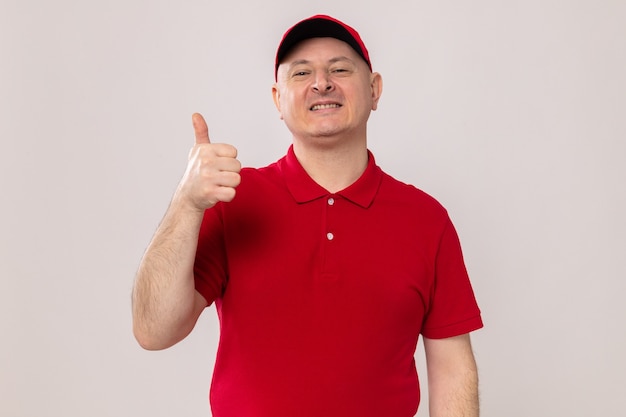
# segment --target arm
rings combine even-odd
[[[150,350],[164,349],[177,343],[189,334],[207,303],[201,295],[196,292],[193,277],[193,265],[199,229],[203,214],[185,208],[175,196],[140,263],[133,290],[133,329],[135,337],[141,346]]]
[[[193,270],[199,232],[205,210],[213,206],[220,201],[228,202],[234,198],[235,188],[240,182],[239,173],[241,166],[236,157],[236,149],[229,145],[210,143],[206,124],[201,116],[196,114],[193,119],[197,143],[191,151],[187,169],[172,199],[171,203],[142,260],[136,276],[132,297],[133,329],[135,337],[141,346],[149,350],[165,349],[180,341],[190,333],[207,302],[195,289]]]
[[[424,343],[428,376],[430,417],[479,417],[478,378],[476,365],[471,345],[469,333],[460,336],[442,339],[432,339],[424,338]]]

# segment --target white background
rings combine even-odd
[[[206,116],[213,140],[236,145],[244,166],[262,166],[283,156],[291,140],[274,109],[270,94],[275,49],[285,29],[301,19],[323,11],[344,20],[359,30],[386,85],[379,110],[371,116],[369,145],[385,171],[434,195],[447,207],[459,232],[486,327],[472,336],[480,370],[483,417],[618,416],[626,410],[626,304],[626,220],[626,3],[618,0],[400,1],[369,2],[358,0],[302,2],[284,1],[169,1],[1,0],[0,15],[0,415],[9,417],[210,416],[207,398],[218,335],[214,307],[206,311],[190,338],[164,352],[145,352],[138,347],[131,334],[130,293],[136,267],[182,173],[193,137],[189,116],[197,110]],[[420,350],[416,356],[422,372],[425,364]],[[418,416],[428,415],[425,398]]]

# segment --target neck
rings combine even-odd
[[[358,179],[366,169],[368,162],[367,146],[364,140],[355,143],[350,141],[336,142],[331,146],[327,145],[312,146],[308,141],[300,141],[294,138],[294,152],[299,162],[315,182],[333,194],[348,187]]]

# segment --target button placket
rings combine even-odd
[[[337,227],[341,227],[338,223],[338,218],[339,214],[338,210],[341,205],[340,199],[342,198],[335,195],[327,195],[322,202],[325,202],[324,213],[324,228],[322,232],[323,248],[323,259],[322,274],[325,278],[325,282],[335,281],[337,277],[339,262],[340,258],[339,254],[338,239],[340,236]]]
[[[335,237],[333,232],[330,230],[328,230],[326,236],[326,237],[328,241],[332,241]],[[327,199],[327,204],[329,208],[333,206],[334,206],[335,202],[334,196],[333,198],[332,196]],[[331,227],[330,226],[327,221],[327,227]],[[328,220],[328,215],[327,218]]]

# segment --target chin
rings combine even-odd
[[[339,135],[346,132],[348,129],[344,126],[339,126],[335,124],[330,125],[325,125],[317,126],[312,132],[312,136],[326,137]]]

